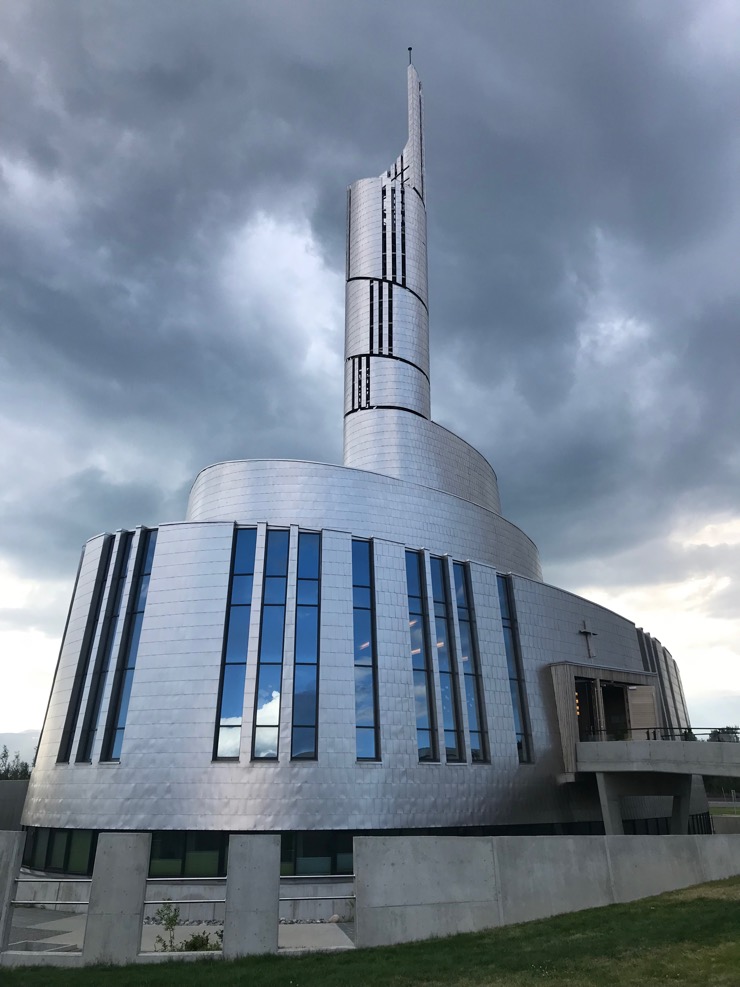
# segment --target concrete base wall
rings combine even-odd
[[[715,834],[740,834],[740,814],[736,815],[713,815],[712,820]]]
[[[625,902],[708,881],[740,874],[740,836],[628,836],[455,838],[451,837],[355,837],[356,907],[356,943],[358,947],[390,944],[506,925],[619,902]]]
[[[24,835],[19,832],[0,832],[0,952],[5,949],[10,929],[12,910],[11,901],[15,898],[16,880],[19,873],[24,843]]]
[[[16,831],[21,829],[21,818],[30,780],[0,780],[0,831],[10,830]]]
[[[118,965],[134,962],[140,950],[146,881],[150,855],[151,835],[147,833],[102,833],[99,838],[93,874],[82,954],[84,965],[99,963]]]
[[[234,959],[241,956],[277,952],[278,942],[280,869],[281,838],[278,834],[230,835],[229,842],[229,864],[226,888],[226,906],[223,935],[223,955],[225,959]]]

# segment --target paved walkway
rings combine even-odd
[[[8,949],[15,950],[67,952],[81,950],[84,937],[86,917],[84,913],[66,912],[43,908],[15,907]],[[291,952],[353,949],[353,926],[347,923],[280,924],[278,932],[279,949]],[[180,944],[195,933],[208,933],[215,943],[215,932],[220,930],[220,926],[200,924],[196,925],[178,926],[175,931],[175,943]],[[142,952],[155,952],[155,936],[164,934],[161,926],[144,925],[142,935]]]

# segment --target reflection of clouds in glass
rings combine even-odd
[[[238,757],[240,752],[240,745],[241,729],[232,727],[227,729],[220,729],[217,754],[218,757]]]
[[[273,690],[271,693],[271,699],[257,706],[257,723],[261,725],[277,726],[279,723],[280,691]]]
[[[257,727],[255,731],[254,750],[254,756],[257,758],[270,758],[277,757],[277,739],[278,733],[277,729],[272,727],[264,728]]]
[[[235,716],[233,717],[222,717],[220,721],[220,726],[241,726],[242,722],[241,716]]]

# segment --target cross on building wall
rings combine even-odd
[[[597,632],[592,631],[588,626],[585,618],[582,623],[582,627],[579,631],[579,634],[583,635],[586,641],[588,658],[592,659],[596,657],[595,653],[592,651],[591,638],[597,636]]]

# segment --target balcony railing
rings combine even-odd
[[[655,740],[680,741],[699,741],[717,743],[740,743],[740,731],[734,728],[717,727],[668,728],[661,726],[646,728],[624,728],[620,730],[612,731],[604,730],[592,731],[585,735],[578,738],[580,742],[628,741]]]

